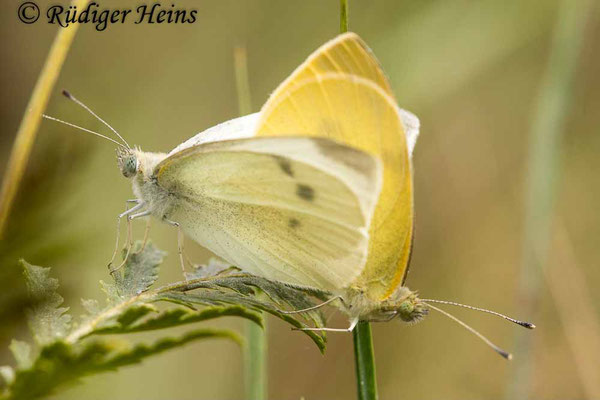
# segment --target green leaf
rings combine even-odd
[[[154,305],[145,303],[134,304],[123,307],[122,303],[115,306],[123,309],[115,311],[115,308],[108,308],[97,316],[98,322],[91,324],[91,329],[90,329],[79,337],[85,337],[100,332],[105,332],[109,331],[113,333],[123,333],[127,327],[151,313],[155,313],[159,311]]]
[[[176,338],[168,337],[162,338],[149,345],[142,344],[138,344],[126,351],[122,351],[109,358],[104,365],[98,366],[103,370],[113,369],[124,366],[140,362],[143,358],[175,348],[180,347],[190,342],[201,339],[214,338],[223,338],[232,340],[239,345],[243,345],[243,339],[237,334],[228,330],[206,329],[198,329],[187,333],[182,336]]]
[[[115,285],[118,294],[122,297],[131,297],[139,294],[149,289],[154,283],[158,277],[159,267],[166,253],[158,249],[149,241],[144,248],[140,242],[137,242],[132,248],[123,268],[114,273]]]
[[[116,324],[94,330],[91,334],[104,334],[127,333],[139,332],[173,327],[225,316],[235,316],[245,318],[250,320],[262,327],[263,321],[260,315],[241,306],[229,306],[227,307],[217,306],[197,310],[181,307],[177,307],[169,309],[157,315],[137,323],[122,324]]]
[[[50,269],[32,265],[22,260],[19,261],[24,269],[24,273],[29,293],[34,302],[32,308],[28,310],[27,315],[29,327],[33,334],[36,343],[41,344],[49,343],[58,338],[64,337],[69,332],[71,324],[71,316],[67,314],[68,308],[62,307],[63,299],[56,291],[59,286],[58,280],[49,276]]]
[[[120,367],[139,363],[145,358],[186,344],[196,340],[211,338],[227,338],[241,344],[241,338],[236,334],[229,331],[204,329],[189,332],[179,337],[168,337],[162,338],[150,344],[140,344],[132,345],[127,342],[118,340],[98,340],[86,341],[80,344],[74,344],[61,340],[55,342],[42,348],[39,356],[30,368],[17,370],[13,382],[10,386],[10,392],[5,393],[0,399],[7,400],[36,399],[53,393],[60,387],[78,382],[82,378],[89,375],[115,370]]]
[[[310,297],[314,297],[322,301],[330,297],[331,293],[311,288],[307,288],[290,285],[247,274],[237,273],[238,274],[222,275],[187,281],[179,284],[170,285],[172,289],[167,288],[157,295],[156,299],[175,303],[190,307],[194,305],[211,305],[234,304],[241,305],[255,310],[264,311],[283,320],[296,328],[302,328],[308,326],[297,318],[303,318],[314,326],[319,327],[325,326],[325,321],[319,309],[299,314],[281,314],[282,309],[288,307],[294,310],[299,310],[309,308],[315,305]],[[313,340],[322,353],[325,349],[326,336],[323,332],[319,333],[314,331],[302,331]]]
[[[331,293],[317,289],[295,286],[244,273],[238,273],[227,275],[220,275],[203,279],[192,280],[185,282],[184,286],[175,290],[180,292],[185,290],[187,292],[194,290],[195,294],[199,294],[201,289],[210,289],[201,291],[208,305],[219,301],[228,302],[233,298],[240,298],[242,302],[250,306],[261,304],[275,310],[287,306],[294,310],[306,309],[315,305],[311,298],[311,296],[323,301],[331,297]],[[321,326],[324,322],[321,312],[316,310],[301,314]],[[194,302],[199,302],[200,298],[195,298]]]

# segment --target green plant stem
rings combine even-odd
[[[246,323],[246,330],[247,346],[245,350],[244,357],[245,391],[245,398],[251,400],[265,400],[267,397],[267,364],[266,357],[267,347],[265,331],[253,323]],[[238,98],[238,103],[239,111],[241,116],[247,115],[251,113],[251,102],[247,63],[247,55],[245,47],[235,47],[234,52],[235,75]]]
[[[348,31],[348,0],[340,0],[340,33],[344,33]]]
[[[376,377],[374,353],[370,323],[366,322],[359,322],[353,331],[354,348],[358,395],[358,400],[374,400],[378,398],[377,392]]]
[[[559,177],[561,139],[565,131],[565,122],[570,108],[571,92],[581,46],[586,19],[591,15],[591,7],[594,2],[590,0],[563,0],[559,10],[550,55],[544,76],[541,83],[531,130],[525,213],[523,248],[520,276],[519,303],[523,314],[532,319],[536,312],[543,272],[547,265],[553,218],[557,184]],[[520,358],[511,375],[507,395],[507,399],[526,399],[530,397],[531,383],[533,374],[532,337],[530,333],[518,331],[514,353]]]
[[[266,361],[266,336],[264,331],[259,326],[252,322],[248,321],[246,327],[247,347],[244,355],[246,399],[267,399],[267,377],[266,372],[267,368]]]
[[[59,28],[45,63],[36,83],[17,133],[5,172],[0,195],[0,238],[2,237],[9,215],[30,155],[41,119],[71,44],[78,28],[79,24],[72,24],[66,28]],[[89,0],[75,0],[72,4],[79,9],[83,9]]]
[[[377,391],[374,352],[370,323],[366,322],[359,322],[353,331],[353,336],[355,359],[355,365],[357,384],[358,400],[374,400],[378,398]],[[348,0],[340,0],[340,33],[344,33],[348,31]]]

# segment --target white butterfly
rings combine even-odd
[[[368,251],[369,227],[382,185],[382,167],[380,161],[367,153],[325,138],[295,136],[279,137],[252,137],[256,114],[224,123],[197,135],[168,153],[152,153],[133,148],[113,129],[123,143],[104,137],[118,144],[118,164],[123,175],[132,180],[135,206],[120,215],[132,219],[151,216],[177,227],[194,240],[228,262],[246,271],[272,280],[336,291],[352,282],[363,270]],[[63,93],[110,127],[70,93]],[[44,117],[99,135],[86,129],[51,117]]]
[[[332,290],[350,282],[362,271],[368,250],[368,228],[381,187],[381,166],[377,159],[363,152],[327,139],[302,137],[261,137],[202,143],[179,149],[168,154],[151,153],[121,147],[118,159],[123,176],[131,178],[137,203],[128,213],[133,218],[149,215],[181,228],[188,236],[220,257],[246,271],[274,280]]]

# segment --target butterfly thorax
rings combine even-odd
[[[357,317],[361,320],[375,322],[387,321],[397,317],[406,322],[413,323],[419,322],[427,313],[427,309],[416,293],[401,285],[390,297],[382,301],[374,301],[366,296],[365,292],[354,289],[349,289],[344,297],[347,313],[352,317]]]
[[[168,156],[164,153],[159,153],[145,152],[139,149],[133,149],[129,150],[118,152],[118,164],[124,176],[132,179],[133,191],[137,199],[142,201],[145,205],[145,209],[149,210],[154,216],[161,219],[166,217],[171,207],[171,203],[168,192],[158,185],[154,176],[155,167]]]

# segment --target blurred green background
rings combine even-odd
[[[600,292],[594,290],[600,279],[600,216],[598,212],[600,159],[600,67],[598,6],[586,24],[559,152],[556,200],[551,228],[563,239],[551,243],[546,268],[558,284],[549,287],[543,275],[532,315],[524,315],[519,289],[532,122],[551,48],[553,28],[560,12],[558,0],[356,1],[350,1],[350,29],[360,34],[377,55],[390,79],[400,105],[420,116],[422,128],[415,155],[416,240],[407,286],[427,297],[465,302],[534,321],[539,328],[531,333],[533,372],[530,380],[532,399],[581,399],[600,394],[584,384],[582,361],[573,350],[595,344]],[[272,90],[317,47],[338,33],[339,1],[211,0],[176,1],[177,7],[198,8],[198,21],[191,25],[113,25],[101,33],[85,24],[77,34],[48,107],[48,114],[106,133],[98,122],[59,94],[66,87],[110,123],[131,142],[148,151],[167,151],[201,130],[238,115],[232,48],[247,46],[253,110],[258,111]],[[35,264],[52,266],[62,282],[61,290],[75,315],[80,313],[79,297],[103,298],[97,282],[108,277],[105,267],[114,247],[115,218],[124,208],[124,200],[132,197],[130,186],[117,169],[112,145],[50,121],[42,122],[24,184],[16,203],[0,253],[0,365],[13,362],[6,349],[11,337],[25,338],[21,276],[15,261],[21,256]],[[380,395],[382,399],[506,399],[520,362],[518,351],[513,362],[505,362],[467,332],[437,313],[410,327],[397,321],[373,325]],[[138,366],[94,377],[56,397],[62,399],[238,399],[243,396],[242,351],[232,343],[206,341],[155,357]],[[350,399],[356,396],[351,335],[330,334],[328,352],[322,357],[308,338],[271,319],[268,334],[270,399]],[[17,0],[0,3],[1,58],[0,165],[4,168],[17,128],[57,27],[41,21],[29,26],[17,20]],[[515,350],[516,326],[474,312],[451,310],[508,350]],[[162,283],[180,278],[174,229],[154,222],[151,233],[154,242],[171,253],[160,274]],[[209,254],[188,240],[187,249],[196,261],[205,259]],[[556,304],[568,310],[571,318],[591,328],[574,330]],[[225,318],[214,325],[242,330],[243,322]],[[102,7],[135,7],[139,3],[104,0]],[[581,280],[562,286],[561,275],[566,279],[581,273]],[[345,326],[344,316],[332,316],[331,325]],[[600,370],[600,355],[590,349],[593,364]],[[137,223],[135,234],[141,237],[144,223]],[[582,303],[592,314],[580,314]],[[42,10],[51,3],[39,1]]]

